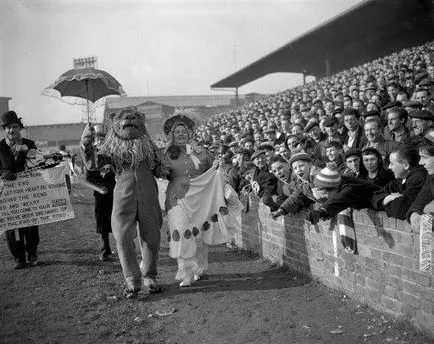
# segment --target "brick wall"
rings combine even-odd
[[[286,265],[309,275],[330,287],[342,290],[353,298],[369,305],[374,308],[391,313],[399,317],[407,319],[418,329],[434,334],[434,281],[432,269],[427,273],[419,272],[419,231],[413,231],[406,222],[386,217],[385,213],[368,210],[354,211],[353,215],[358,247],[358,255],[346,252],[340,242],[339,234],[331,221],[320,222],[315,226],[308,224],[304,219],[305,213],[280,218],[275,221],[269,218],[269,210],[255,196],[251,196],[249,213],[242,215],[242,227],[235,235],[237,245],[241,248],[254,251],[273,262]],[[432,245],[431,252],[434,256]]]

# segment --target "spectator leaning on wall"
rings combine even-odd
[[[425,182],[408,211],[405,218],[410,222],[412,226],[418,227],[420,224],[420,218],[423,213],[433,213],[434,211],[434,147],[433,142],[428,139],[423,139],[419,149],[420,159],[420,163],[427,172],[427,176]]]
[[[372,199],[373,207],[378,210],[385,210],[388,216],[399,219],[405,219],[407,212],[423,185],[426,179],[426,170],[422,167],[418,166],[419,160],[418,150],[414,147],[410,145],[401,145],[393,150],[390,156],[390,164],[389,169],[393,171],[395,179],[387,184],[380,190],[375,193]]]
[[[298,213],[303,208],[307,208],[317,200],[313,197],[312,187],[315,176],[319,171],[319,167],[313,166],[311,160],[307,154],[303,152],[292,155],[288,165],[292,169],[295,180],[295,184],[294,189],[286,199],[280,204],[279,209],[270,214],[271,218],[276,219],[281,216],[290,213]]]
[[[352,208],[359,209],[371,207],[371,200],[373,193],[381,188],[372,183],[356,178],[345,176],[341,176],[338,172],[335,163],[328,163],[326,167],[317,174],[314,180],[314,185],[313,194],[320,204],[319,210],[311,210],[306,217],[309,222],[316,224],[319,220],[331,218],[346,208]]]
[[[364,167],[364,171],[360,172],[359,178],[369,181],[373,183],[382,187],[387,184],[394,179],[394,174],[390,170],[383,168],[383,162],[382,157],[378,150],[372,147],[367,147],[362,152],[362,163]]]
[[[262,199],[263,203],[269,207],[271,211],[277,210],[277,205],[274,201],[272,197],[276,192],[277,188],[277,181],[276,177],[269,172],[266,163],[265,151],[257,150],[253,154],[251,158],[255,166],[250,172],[250,182],[252,186],[253,191]]]

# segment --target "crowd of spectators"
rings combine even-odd
[[[295,213],[306,207],[311,207],[306,218],[313,223],[331,217],[348,207],[357,209],[369,207],[385,211],[392,217],[417,221],[424,208],[433,198],[434,186],[432,182],[434,167],[432,161],[434,142],[434,42],[429,42],[421,46],[410,48],[316,81],[266,97],[260,100],[212,117],[197,128],[196,142],[223,158],[229,182],[238,193],[255,192],[270,209],[273,218],[290,213]],[[418,195],[425,182],[423,202]],[[320,206],[311,208],[312,203]]]

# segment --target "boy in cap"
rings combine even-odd
[[[273,201],[272,195],[276,194],[277,184],[277,180],[275,176],[268,171],[268,167],[266,162],[265,151],[261,150],[256,150],[253,154],[251,158],[255,166],[246,177],[250,181],[253,191],[262,199],[263,203],[269,207],[271,211],[277,210],[277,204]]]
[[[21,120],[14,111],[9,111],[1,115],[1,125],[7,136],[0,141],[0,178],[7,180],[16,180],[16,174],[26,169],[26,156],[28,151],[32,149],[36,149],[36,144],[32,141],[22,137],[20,132],[23,127]],[[26,251],[28,261],[30,266],[36,266],[38,262],[37,247],[39,243],[39,233],[37,225],[6,231],[6,238],[9,249],[14,259],[15,263],[14,268],[19,269],[26,267]]]
[[[280,172],[280,176],[278,175],[278,167],[273,164],[271,170],[284,184],[288,184],[286,187],[286,192],[283,184],[282,187],[282,191],[287,197],[280,205],[278,210],[274,211],[270,215],[272,219],[276,219],[281,216],[290,213],[298,213],[303,208],[307,207],[315,202],[316,200],[313,195],[312,187],[315,174],[319,172],[319,167],[313,166],[311,160],[307,154],[303,152],[299,152],[292,156],[289,162],[288,170],[292,169],[294,180],[294,186],[289,180],[289,178],[286,173]],[[288,192],[292,188],[294,189],[289,195]]]
[[[324,128],[327,135],[327,139],[317,144],[317,146],[314,152],[315,156],[319,156],[325,161],[327,161],[326,151],[326,147],[327,147],[329,142],[336,141],[342,144],[343,143],[343,139],[342,135],[338,131],[339,122],[336,117],[332,116],[325,119],[323,123]]]
[[[342,175],[349,176],[360,178],[361,173],[361,169],[365,169],[364,168],[361,162],[362,158],[361,157],[361,150],[357,149],[348,149],[344,154],[344,159],[346,167]]]
[[[434,114],[427,110],[421,109],[423,110],[417,110],[408,114],[412,122],[412,128],[415,136],[411,138],[411,143],[419,143],[423,137],[429,136],[429,133],[433,131],[434,119]]]
[[[320,204],[320,208],[309,212],[306,217],[309,222],[313,224],[317,224],[319,220],[331,218],[346,208],[352,208],[359,209],[371,207],[371,199],[375,191],[381,188],[373,183],[356,178],[347,176],[341,176],[338,172],[335,163],[328,163],[326,167],[317,174],[314,180],[314,184],[315,188],[312,190],[315,197]]]

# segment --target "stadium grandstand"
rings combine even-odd
[[[392,53],[406,47],[418,45],[428,41],[434,39],[434,3],[430,0],[366,0],[333,18],[238,71],[211,85],[211,89],[226,88],[238,88],[257,79],[272,73],[284,72],[291,73],[301,73],[318,77],[329,76],[352,66],[358,65]]]
[[[323,124],[328,117],[337,117],[342,138],[348,135],[341,116],[344,109],[355,108],[360,114],[360,125],[363,129],[364,116],[371,111],[378,112],[382,126],[382,134],[390,140],[391,134],[387,124],[387,108],[401,108],[408,113],[415,109],[424,109],[434,113],[434,2],[426,0],[411,1],[399,0],[367,0],[325,23],[231,75],[213,84],[212,88],[238,88],[256,79],[275,72],[307,73],[316,77],[315,81],[275,94],[216,115],[199,127],[197,139],[210,147],[223,144],[243,148],[245,140],[252,142],[256,148],[270,141],[265,134],[272,129],[289,150],[288,140],[293,136],[302,141],[309,138],[308,133],[302,131],[313,122],[318,123],[323,135],[328,137]],[[408,130],[412,131],[412,123],[407,121]],[[289,126],[284,129],[282,121],[289,122]],[[275,141],[274,146],[277,154],[279,147]]]

